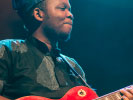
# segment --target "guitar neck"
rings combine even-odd
[[[116,92],[113,92],[103,96],[96,99],[94,100],[121,100],[122,99],[121,95],[119,91],[114,91]]]
[[[96,99],[93,100],[121,100],[122,98],[120,91],[121,90],[117,90],[117,91],[107,94],[103,96],[99,97]],[[126,87],[124,87],[127,88],[132,87],[130,86]],[[124,88],[123,88],[123,89],[124,89]]]

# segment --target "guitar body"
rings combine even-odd
[[[71,89],[60,99],[58,99],[59,100],[92,100],[97,98],[98,97],[96,93],[91,89],[87,87],[83,86],[77,86]],[[39,96],[24,96],[26,97],[22,97],[15,100],[57,100],[57,99],[51,99]]]

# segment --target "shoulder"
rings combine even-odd
[[[17,52],[21,51],[22,53],[22,50],[20,49],[26,48],[25,41],[26,40],[18,39],[4,39],[6,40],[1,40],[0,43],[0,50],[3,49],[11,51],[17,51]]]

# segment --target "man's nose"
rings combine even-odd
[[[67,15],[67,17],[71,19],[72,21],[74,18],[74,17],[71,11],[68,10]]]

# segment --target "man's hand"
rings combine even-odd
[[[120,90],[121,93],[123,94],[122,99],[125,100],[133,100],[133,86],[131,86],[131,87]]]

